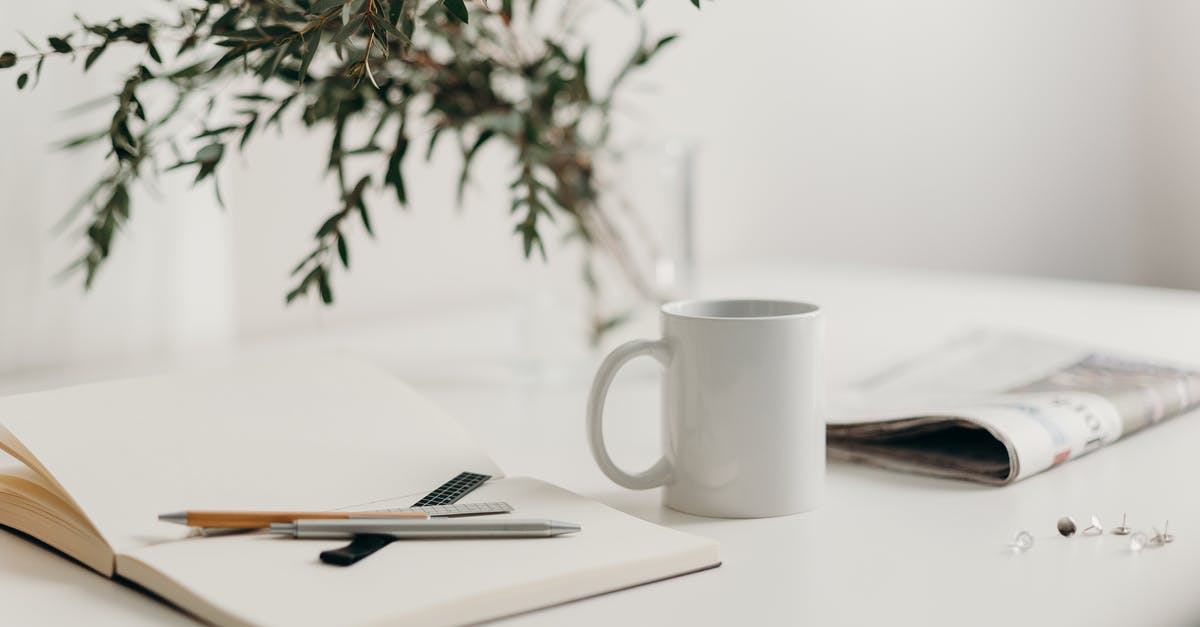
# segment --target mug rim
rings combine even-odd
[[[660,311],[663,315],[676,318],[715,321],[754,321],[795,319],[815,317],[822,311],[818,305],[800,301],[781,299],[759,298],[717,298],[713,299],[689,299],[673,301],[660,306]],[[733,316],[709,315],[688,312],[688,309],[701,305],[712,306],[731,305],[764,304],[778,305],[798,309],[793,312],[769,315]]]

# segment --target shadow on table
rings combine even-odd
[[[878,495],[880,490],[915,496],[919,493],[934,494],[956,494],[977,493],[1001,490],[1005,488],[961,480],[927,476],[894,471],[863,464],[838,460],[828,460],[826,485],[827,493],[824,507],[833,506],[843,497],[865,493]],[[589,492],[586,496],[616,509],[650,522],[681,529],[702,525],[735,524],[746,519],[702,517],[681,512],[662,505],[661,489],[641,491],[624,489],[614,486],[603,491]]]
[[[904,473],[856,463],[829,460],[827,470],[827,489],[843,493],[854,490],[859,486],[868,486],[874,490],[893,488],[899,491],[910,493],[914,491],[944,493],[960,493],[994,491],[1003,488],[966,481]],[[590,493],[586,496],[614,508],[647,521],[672,527],[680,528],[725,521],[733,523],[743,519],[712,518],[687,514],[667,507],[661,503],[661,490],[637,491],[614,487],[608,490]]]
[[[827,480],[839,482],[847,481],[853,483],[871,483],[881,486],[889,485],[903,488],[907,490],[917,489],[941,492],[953,491],[960,492],[974,492],[995,490],[1003,487],[962,480],[928,476],[895,471],[859,463],[831,459],[827,463]]]

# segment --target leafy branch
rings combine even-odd
[[[38,85],[48,57],[83,58],[82,70],[89,71],[115,46],[130,47],[143,53],[111,100],[112,116],[106,128],[63,143],[68,148],[105,143],[107,171],[87,192],[81,205],[67,215],[71,222],[80,221],[88,245],[69,271],[83,270],[85,287],[91,287],[131,216],[134,187],[170,170],[190,169],[197,184],[209,180],[223,205],[218,179],[221,165],[233,150],[242,150],[267,128],[285,129],[291,120],[330,133],[327,168],[341,189],[336,210],[315,229],[312,249],[294,268],[295,286],[285,295],[288,303],[311,293],[327,304],[334,302],[332,276],[349,268],[352,239],[358,230],[374,236],[367,200],[380,191],[388,191],[402,208],[409,203],[404,164],[413,141],[425,141],[427,160],[441,137],[455,137],[464,163],[456,190],[460,204],[475,158],[487,144],[506,143],[514,152],[511,210],[524,257],[546,256],[543,223],[564,216],[587,247],[604,245],[608,254],[623,254],[610,235],[591,231],[605,220],[593,164],[608,139],[611,110],[623,83],[673,41],[673,35],[649,41],[638,13],[634,13],[643,37],[606,90],[596,95],[590,90],[588,48],[535,28],[538,0],[501,0],[498,7],[449,0],[163,0],[176,9],[174,19],[145,18],[89,23],[77,17],[79,31],[47,38],[42,46],[26,38],[31,53],[0,52],[0,69],[17,68],[17,89]],[[256,77],[258,87],[237,92],[228,88],[237,77]],[[143,103],[168,103],[159,112]],[[172,162],[159,167],[168,153]]]

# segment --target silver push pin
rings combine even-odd
[[[1077,530],[1077,526],[1073,518],[1069,516],[1064,516],[1057,520],[1057,529],[1060,534],[1065,537],[1073,536]]]
[[[1009,545],[1013,552],[1020,553],[1027,551],[1032,548],[1034,541],[1033,535],[1029,532],[1021,529],[1014,537],[1013,542]]]
[[[1123,513],[1122,520],[1120,525],[1112,529],[1112,533],[1116,535],[1129,535],[1132,533],[1132,529],[1127,526],[1126,518],[1126,514]]]
[[[1152,527],[1154,534],[1149,540],[1149,544],[1160,547],[1165,545],[1166,541],[1162,533],[1156,527]]]
[[[1161,538],[1163,543],[1170,543],[1174,541],[1174,535],[1169,532],[1169,519],[1165,523],[1163,533],[1162,531]]]
[[[1081,532],[1084,535],[1101,535],[1103,532],[1103,528],[1099,519],[1094,513],[1090,518],[1090,525]]]

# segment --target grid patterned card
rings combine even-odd
[[[466,472],[462,472],[437,488],[406,509],[420,509],[451,505],[490,479],[490,475]],[[371,534],[362,534],[356,536],[346,547],[320,552],[320,559],[326,563],[341,566],[349,566],[375,553],[393,541],[390,536]],[[504,506],[503,512],[513,511],[507,503],[499,503]],[[494,503],[482,505],[498,505]],[[484,512],[473,512],[479,514]]]
[[[412,507],[418,507],[449,504],[454,503],[487,481],[492,476],[468,472],[461,472],[460,474],[435,489],[412,505]]]
[[[471,503],[453,503],[442,505],[434,505],[368,510],[372,513],[415,512],[423,512],[432,517],[453,517],[507,513],[513,512],[512,506],[506,502],[475,502]]]

